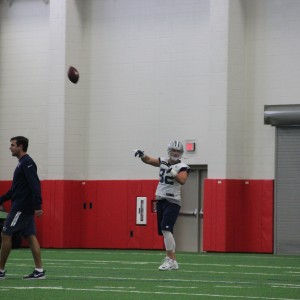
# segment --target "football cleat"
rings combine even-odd
[[[23,277],[24,280],[31,280],[42,279],[46,279],[45,272],[45,270],[41,272],[40,272],[36,270],[35,270],[30,274],[28,275]]]
[[[168,257],[166,257],[163,261],[163,262],[159,267],[158,269],[162,271],[169,270],[178,270],[179,268],[179,267],[178,263],[174,260]]]
[[[6,271],[0,271],[0,280],[1,280],[5,279],[5,275]]]

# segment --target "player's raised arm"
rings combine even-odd
[[[154,158],[149,156],[145,154],[143,150],[138,149],[134,150],[135,156],[136,157],[142,158],[140,159],[145,163],[153,166],[158,167],[160,166],[160,162],[158,158]]]

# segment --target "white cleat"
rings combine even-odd
[[[173,270],[178,270],[179,268],[179,266],[176,260],[173,260]]]
[[[163,262],[159,267],[158,269],[162,271],[171,270],[178,270],[179,268],[179,266],[176,260],[174,260],[168,257],[166,257],[163,261]]]

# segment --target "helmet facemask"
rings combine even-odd
[[[184,152],[182,143],[179,141],[176,140],[171,142],[170,143],[168,146],[168,152],[169,158],[173,161],[178,161],[182,157],[183,153]]]

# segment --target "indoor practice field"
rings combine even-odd
[[[92,249],[88,250],[76,249],[43,249],[43,260],[46,271],[47,279],[26,281],[21,279],[23,275],[31,273],[33,264],[31,254],[28,249],[17,249],[12,251],[6,267],[7,271],[5,280],[0,280],[0,299],[134,299],[224,299],[300,299],[300,256],[281,256],[262,254],[206,253],[189,253],[177,252],[177,259],[180,265],[180,270],[174,271],[161,271],[157,269],[164,256],[163,251],[125,250],[104,250]]]

